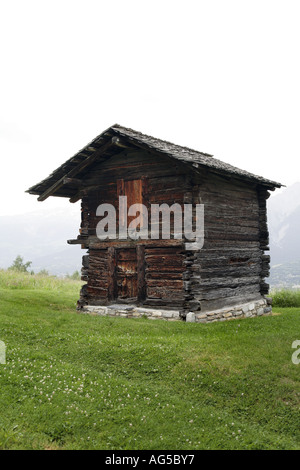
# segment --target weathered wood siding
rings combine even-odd
[[[200,202],[205,206],[205,240],[203,249],[196,253],[192,254],[188,262],[189,266],[190,305],[193,310],[210,310],[257,299],[268,292],[268,286],[264,282],[263,278],[268,275],[268,257],[264,256],[264,251],[267,247],[267,234],[265,200],[266,194],[259,193],[256,187],[236,181],[234,182],[212,175],[203,178],[203,182],[199,181],[199,194]]]
[[[183,274],[185,270],[184,261],[184,254],[180,248],[155,248],[145,248],[145,270],[146,292],[146,298],[144,304],[154,306],[169,306],[173,308],[178,307],[183,307],[184,303],[184,293]]]
[[[183,312],[213,309],[257,299],[269,291],[264,279],[269,273],[269,257],[263,253],[268,247],[268,234],[266,218],[266,199],[269,193],[254,185],[216,175],[208,171],[193,170],[177,161],[141,151],[124,151],[105,162],[91,168],[85,180],[88,190],[82,201],[82,221],[80,235],[84,240],[83,246],[89,249],[89,256],[84,259],[82,274],[88,285],[82,289],[81,302],[98,305],[118,301],[132,301],[151,306],[179,307]],[[205,246],[198,252],[184,250],[184,240],[145,240],[140,242],[112,240],[101,242],[96,238],[96,226],[99,221],[95,211],[100,203],[110,203],[118,208],[118,196],[126,194],[132,195],[128,198],[129,205],[141,201],[149,208],[151,204],[198,203],[204,204],[205,222]]]
[[[160,204],[165,203],[171,205],[175,203],[183,204],[186,200],[186,191],[191,188],[188,179],[188,172],[182,172],[182,165],[168,158],[163,160],[143,151],[123,152],[118,156],[113,157],[107,162],[93,168],[85,182],[86,186],[99,185],[97,189],[90,190],[82,200],[82,219],[80,237],[86,237],[84,246],[89,248],[89,258],[85,261],[88,266],[83,267],[82,276],[89,284],[82,290],[81,301],[96,304],[115,302],[129,302],[134,301],[151,306],[183,307],[185,293],[184,289],[183,274],[185,270],[183,244],[170,240],[146,240],[142,245],[130,240],[128,245],[123,241],[113,240],[101,242],[96,238],[96,226],[100,219],[96,215],[97,206],[102,203],[109,203],[118,209],[119,195],[127,195],[128,208],[131,204],[141,202],[149,208],[152,203]],[[117,233],[118,229],[119,215],[117,210]],[[171,222],[171,232],[173,235],[173,226]],[[128,217],[128,224],[132,220]]]

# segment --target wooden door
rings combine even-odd
[[[139,245],[134,248],[124,248],[120,249],[112,247],[108,249],[108,286],[107,297],[109,301],[118,301],[128,303],[137,301],[141,302],[145,299],[146,293],[145,286],[145,270],[144,247]]]
[[[127,210],[134,204],[145,204],[144,195],[146,191],[147,187],[147,181],[145,177],[141,179],[125,181],[124,179],[117,180],[117,188],[118,196],[127,196]],[[124,220],[124,215],[118,213],[117,221],[121,220],[120,221],[121,225],[124,225],[125,221]],[[127,229],[131,221],[135,219],[136,215],[132,216],[127,216],[127,225],[126,229]],[[141,221],[140,229],[144,228]]]
[[[116,288],[117,300],[124,300],[128,301],[133,300],[137,300],[138,293],[137,270],[137,253],[135,248],[131,249],[127,248],[128,249],[122,249],[116,250]]]

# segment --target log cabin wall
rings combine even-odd
[[[92,169],[86,182],[87,186],[99,185],[98,189],[90,191],[82,200],[82,214],[81,237],[86,237],[85,247],[89,248],[89,257],[85,256],[83,262],[82,279],[87,281],[81,292],[80,304],[106,305],[115,302],[132,302],[147,306],[179,309],[183,318],[190,311],[206,311],[260,299],[262,294],[268,294],[268,286],[263,279],[268,276],[269,257],[263,253],[268,247],[268,236],[266,216],[266,199],[270,193],[254,185],[235,179],[230,179],[205,171],[193,171],[178,162],[156,156],[149,152],[139,151],[124,151]],[[118,196],[124,193],[126,182],[133,182],[142,180],[142,202],[149,208],[152,203],[204,204],[205,220],[205,246],[198,252],[184,250],[184,240],[105,241],[101,243],[96,236],[96,226],[99,219],[95,214],[99,203],[110,203],[118,208]],[[129,198],[130,204],[135,200]]]
[[[267,191],[261,190],[254,185],[236,180],[231,180],[211,174],[198,179],[200,202],[205,206],[205,240],[204,247],[197,253],[193,254],[190,269],[191,275],[189,281],[191,285],[190,291],[192,311],[209,311],[261,299],[263,294],[268,294],[268,286],[263,279],[269,275],[269,256],[264,254],[264,250],[268,250],[268,234],[266,216],[266,198],[270,195]]]
[[[80,237],[86,239],[83,247],[88,248],[89,254],[83,258],[82,279],[88,282],[82,289],[79,305],[104,305],[116,302],[128,303],[132,302],[147,306],[184,309],[186,298],[184,275],[187,269],[185,262],[186,256],[183,240],[143,240],[137,242],[133,240],[112,240],[100,241],[96,236],[96,226],[100,219],[95,213],[100,203],[109,203],[118,209],[119,195],[127,195],[129,207],[134,202],[142,202],[149,210],[152,203],[160,204],[165,203],[171,206],[174,203],[193,203],[191,172],[181,164],[167,157],[162,158],[141,150],[135,151],[124,151],[100,165],[94,165],[85,181],[87,187],[98,185],[98,188],[90,191],[82,199],[82,218]],[[171,215],[171,238],[173,235],[173,224]],[[117,210],[117,234],[119,216]]]

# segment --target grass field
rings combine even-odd
[[[160,450],[213,449],[300,449],[300,366],[292,363],[292,342],[300,338],[300,308],[277,308],[275,316],[215,323],[209,325],[141,319],[104,318],[77,314],[74,308],[81,283],[40,276],[30,276],[0,271],[0,339],[6,343],[6,364],[0,364],[0,449],[156,449]]]
[[[300,309],[300,290],[298,289],[285,289],[281,288],[283,289],[277,289],[270,293],[273,299],[273,304],[277,307],[299,307]]]

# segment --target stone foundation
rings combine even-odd
[[[272,308],[268,299],[261,299],[259,300],[250,302],[231,307],[226,307],[222,309],[215,310],[206,312],[189,312],[186,317],[186,322],[192,322],[205,323],[217,321],[223,321],[236,319],[247,318],[258,316],[269,315],[272,313]]]
[[[209,322],[222,321],[268,315],[272,314],[272,308],[268,299],[260,299],[260,300],[212,311],[204,312],[189,312],[186,316],[186,322],[208,323]],[[144,317],[150,319],[161,319],[169,321],[183,320],[183,319],[178,310],[151,309],[151,308],[138,307],[134,305],[125,305],[115,304],[117,305],[103,306],[86,306],[80,309],[79,312],[88,313],[94,315],[117,317],[134,318]]]
[[[132,318],[145,317],[151,319],[162,319],[170,321],[182,320],[179,311],[175,310],[167,310],[146,308],[142,307],[138,307],[135,305],[125,305],[115,304],[117,305],[101,306],[86,306],[80,309],[81,312],[89,313],[94,315],[120,317]]]

